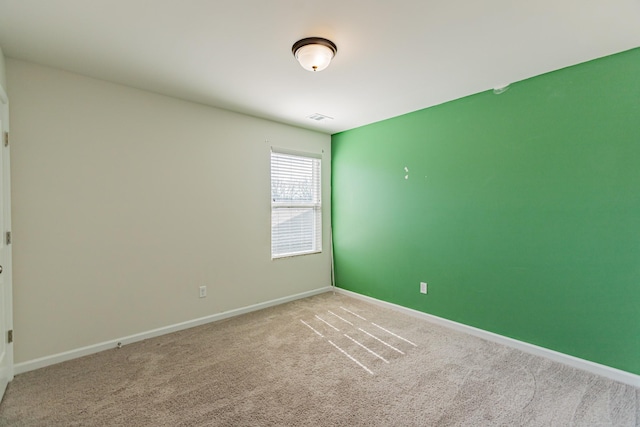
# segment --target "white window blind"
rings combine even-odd
[[[322,248],[321,169],[321,158],[312,155],[287,153],[274,150],[271,154],[271,246],[272,258],[276,258],[321,252]]]

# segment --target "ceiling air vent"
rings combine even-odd
[[[329,120],[333,120],[333,118],[328,116],[317,113],[315,113],[306,117],[309,118],[309,119],[317,121],[322,121],[327,119]]]

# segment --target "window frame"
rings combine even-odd
[[[322,153],[312,153],[280,148],[271,147],[270,158],[270,195],[271,207],[270,244],[271,260],[322,253],[323,241],[322,206]],[[296,157],[313,161],[311,178],[314,196],[312,201],[275,201],[273,192],[274,178],[274,156],[291,157]],[[312,242],[311,249],[307,250],[274,253],[274,211],[284,209],[310,209],[313,214],[311,237]]]

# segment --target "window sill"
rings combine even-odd
[[[273,260],[277,260],[281,259],[290,258],[307,255],[319,254],[323,252],[321,250],[319,251],[313,251],[296,253],[284,254],[273,256],[270,258]]]

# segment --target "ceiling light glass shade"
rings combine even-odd
[[[337,51],[336,45],[332,42],[326,39],[313,37],[300,40],[293,45],[292,50],[295,57],[304,69],[314,72],[321,71],[327,68]]]
[[[333,57],[333,52],[328,47],[316,44],[310,44],[299,49],[296,53],[296,58],[304,69],[311,71],[321,71],[328,67]]]

